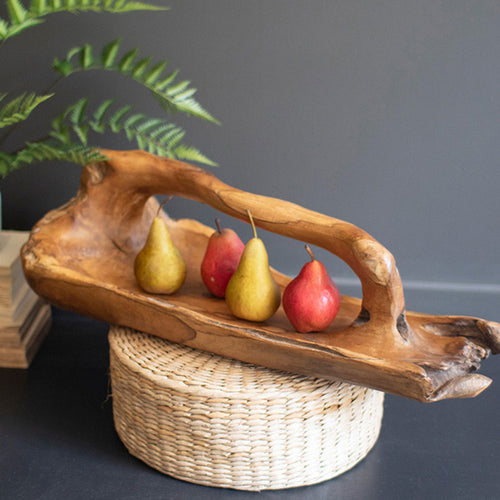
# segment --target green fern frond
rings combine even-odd
[[[192,161],[212,166],[216,166],[218,165],[208,158],[202,153],[197,149],[191,146],[181,144],[174,148],[173,153],[174,157],[180,160],[184,160],[190,162]]]
[[[79,144],[59,144],[51,140],[45,140],[26,144],[22,149],[13,154],[4,153],[0,151],[0,176],[4,177],[15,170],[28,165],[44,161],[66,161],[84,166],[88,164],[105,160],[106,156],[92,148]]]
[[[3,178],[8,175],[11,171],[11,167],[13,159],[12,155],[10,155],[1,151],[0,152],[0,178]]]
[[[19,0],[8,0],[6,1],[8,13],[12,24],[20,24],[27,18],[28,12]]]
[[[70,144],[63,147],[46,141],[47,142],[27,143],[25,148],[18,153],[16,158],[18,162],[29,163],[44,161],[67,161],[84,166],[90,163],[104,160],[106,156],[90,147],[83,146],[79,144]]]
[[[5,37],[8,30],[8,24],[4,19],[0,18],[0,40],[4,38]]]
[[[139,53],[138,49],[133,49],[124,54],[118,61],[117,59],[121,41],[119,39],[107,44],[101,51],[100,56],[97,60],[93,55],[94,51],[90,45],[72,48],[63,60],[55,59],[52,67],[62,76],[67,76],[81,71],[92,70],[111,70],[130,77],[148,89],[159,101],[164,109],[169,112],[180,112],[216,123],[220,123],[193,97],[197,89],[190,88],[190,82],[186,80],[178,82],[175,81],[179,70],[176,70],[166,76],[162,76],[166,66],[166,60],[151,65],[151,59],[147,57],[136,60]]]
[[[63,12],[77,13],[80,12],[94,12],[127,13],[140,10],[147,10],[151,11],[168,10],[168,7],[159,6],[139,1],[125,0],[31,0],[27,9],[20,0],[6,0],[9,23],[5,20],[0,20],[0,41],[5,40],[28,28],[44,22],[42,18],[48,15]]]
[[[196,149],[181,142],[185,135],[185,131],[174,124],[159,118],[149,118],[142,114],[132,112],[131,106],[123,106],[113,110],[114,100],[103,101],[89,117],[87,112],[89,100],[84,97],[69,107],[58,117],[52,123],[52,129],[51,136],[65,144],[72,144],[74,135],[84,146],[89,143],[89,132],[91,131],[102,134],[108,131],[115,133],[123,132],[129,141],[135,141],[139,148],[161,156],[199,162],[207,165],[216,166],[214,162]]]
[[[38,96],[34,93],[23,93],[0,108],[0,128],[6,127],[27,119],[28,117],[36,107],[54,95],[52,94]],[[5,93],[0,98],[0,102],[6,95]]]

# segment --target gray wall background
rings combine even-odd
[[[97,47],[121,35],[123,48],[141,47],[141,54],[169,60],[169,69],[180,68],[180,78],[189,79],[199,90],[196,98],[222,122],[222,127],[179,116],[174,119],[188,130],[186,139],[221,165],[212,171],[226,182],[248,191],[283,198],[358,225],[382,242],[395,256],[404,281],[408,308],[440,313],[475,315],[500,319],[499,207],[500,67],[500,2],[495,0],[337,1],[255,0],[157,0],[172,9],[164,13],[53,15],[46,22],[7,42],[0,50],[2,91],[43,90],[55,78],[49,67],[54,56],[62,57],[72,47],[89,41]],[[11,175],[2,184],[4,228],[29,229],[45,212],[64,203],[78,190],[80,167],[64,164],[44,164],[25,168]],[[152,116],[162,115],[151,95],[119,75],[95,72],[71,76],[56,87],[57,97],[40,109],[29,124],[19,129],[9,142],[9,150],[44,134],[51,118],[70,103],[87,94],[96,103],[113,96]],[[302,244],[262,231],[273,267],[294,276],[306,259]],[[317,250],[344,294],[360,294],[356,278],[342,261]],[[169,202],[169,213],[175,217],[193,217],[212,225],[215,213],[206,207],[182,199]],[[99,145],[124,149],[134,147],[121,137],[95,137]],[[223,223],[237,229],[245,242],[250,236],[248,225],[223,218]],[[454,310],[440,308],[441,294],[453,295]]]

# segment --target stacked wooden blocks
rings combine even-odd
[[[29,232],[23,231],[8,231],[2,230],[0,234],[0,367],[27,368],[30,364],[39,347],[50,328],[51,322],[51,307],[31,289],[25,279],[20,258],[20,249],[29,237]]]

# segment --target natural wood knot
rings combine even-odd
[[[393,267],[393,258],[390,252],[375,241],[363,238],[354,242],[353,249],[354,254],[357,259],[364,263],[365,267],[368,271],[370,279],[381,286],[387,286],[391,278]]]
[[[477,323],[477,328],[481,331],[483,338],[487,345],[491,350],[493,354],[500,354],[500,324],[496,322],[489,322],[478,318]]]
[[[106,175],[108,171],[109,165],[107,162],[101,162],[97,163],[93,163],[85,166],[81,177],[85,180],[85,184],[94,185],[100,184]]]

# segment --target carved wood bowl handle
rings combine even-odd
[[[321,377],[335,377],[423,401],[431,401],[448,397],[473,397],[492,382],[487,377],[471,373],[490,352],[500,352],[500,324],[475,318],[406,313],[401,280],[392,254],[364,231],[354,225],[304,208],[289,202],[242,191],[226,184],[207,171],[182,162],[163,158],[141,151],[103,151],[108,160],[84,167],[77,196],[65,205],[47,214],[33,229],[30,239],[21,252],[26,276],[33,289],[56,305],[114,323],[128,326],[222,355],[265,366]],[[166,300],[139,293],[131,272],[131,261],[142,246],[152,219],[159,208],[154,194],[174,195],[204,203],[219,211],[247,222],[247,209],[251,212],[257,226],[275,233],[324,248],[345,261],[360,278],[363,294],[362,301],[345,295],[336,328],[304,336],[290,330],[279,312],[270,324],[246,326],[226,314],[219,301],[213,301],[186,287],[186,293]],[[171,228],[193,264],[200,256],[211,229],[192,221],[172,222]],[[288,277],[275,273],[283,287]]]
[[[105,177],[111,181],[107,190],[101,185],[98,192],[93,193],[93,197],[107,197],[101,202],[96,201],[99,207],[114,205],[112,209],[115,223],[119,219],[129,222],[140,218],[147,199],[154,194],[174,195],[204,203],[223,213],[248,222],[246,210],[250,210],[257,226],[272,232],[324,248],[345,261],[358,276],[362,285],[362,317],[375,322],[390,322],[394,325],[404,317],[404,297],[400,276],[393,257],[389,251],[366,232],[350,223],[309,210],[298,205],[282,200],[254,194],[229,186],[205,170],[176,160],[161,158],[142,151],[127,151],[123,152],[102,150],[109,159],[107,163],[90,166],[84,169],[82,189],[89,190]]]

